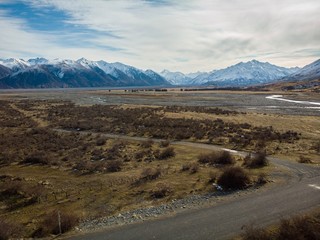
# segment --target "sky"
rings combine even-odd
[[[286,67],[303,66],[320,58],[320,0],[202,0],[0,0],[0,58],[20,58],[27,59],[37,57],[71,59],[75,60],[83,57],[92,60],[104,60],[108,62],[120,62],[143,69],[180,71],[186,73],[198,71],[209,71],[226,67],[242,61],[245,62],[254,59]]]

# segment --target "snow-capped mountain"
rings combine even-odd
[[[186,74],[164,70],[159,74],[149,69],[145,71],[119,62],[111,63],[102,60],[98,61],[93,61],[82,58],[78,60],[58,59],[48,60],[44,58],[35,58],[27,60],[10,58],[11,59],[0,59],[0,88],[32,88],[55,87],[96,87],[119,86],[161,86],[180,85],[199,85],[223,87],[241,87],[255,85],[272,83],[278,81],[307,80],[320,78],[320,60],[308,65],[301,69],[297,68],[286,68],[254,60],[247,62],[242,62],[220,70],[214,70],[210,72],[198,72]]]
[[[30,67],[30,64],[26,61],[22,59],[8,58],[10,59],[0,59],[0,64],[6,67],[11,69],[11,70],[15,72]]]
[[[273,65],[267,62],[263,63],[256,60],[253,60],[248,62],[241,62],[237,64],[214,72],[207,76],[205,85],[224,86],[236,87],[241,86],[247,86],[261,84],[269,83],[280,79],[294,73],[300,69],[298,68],[286,68]]]
[[[46,64],[50,61],[44,58],[32,58],[34,59],[29,59],[27,62],[31,65],[33,65]]]
[[[211,74],[215,72],[217,70],[214,70],[210,72],[203,72],[194,78],[192,79],[191,84],[192,85],[202,85],[207,82],[208,82],[208,78]]]
[[[65,59],[59,59],[49,60],[42,58],[35,58],[27,61],[14,59],[1,60],[0,65],[2,62],[5,67],[9,68],[13,73],[5,74],[5,70],[0,80],[0,88],[32,88],[55,87],[95,87],[118,86],[150,86],[171,85],[166,80],[156,73],[150,70],[145,72],[134,67],[119,63],[108,63],[104,61],[92,61],[82,58],[76,61]]]
[[[311,80],[320,79],[320,59],[318,59],[318,60],[312,63],[305,66],[294,73],[282,79],[282,80],[289,81],[296,81],[307,80]]]
[[[192,77],[190,77],[180,72],[171,72],[168,70],[163,70],[163,71],[159,74],[172,84],[175,85],[189,85],[191,83],[192,79]]]

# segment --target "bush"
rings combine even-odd
[[[312,160],[309,158],[301,155],[299,158],[298,162],[301,163],[312,163]]]
[[[221,151],[223,152],[213,152],[206,154],[202,154],[198,156],[198,159],[199,163],[213,165],[219,164],[220,165],[230,165],[235,163],[235,161],[231,154],[230,153],[226,151]]]
[[[209,174],[209,178],[208,182],[211,183],[215,183],[217,179],[217,173],[212,171],[210,171]]]
[[[99,137],[96,141],[96,146],[103,146],[106,142],[106,138],[102,137]]]
[[[308,239],[313,240],[319,239],[320,235],[320,222],[318,218],[317,220],[312,217],[300,216],[296,216],[289,219],[285,219],[281,220],[281,221],[278,234],[278,239]]]
[[[165,148],[163,147],[168,147],[170,145],[170,141],[168,140],[164,140],[166,141],[161,141],[159,145],[160,147]]]
[[[35,153],[37,154],[32,154],[26,157],[21,163],[23,164],[27,164],[34,165],[32,164],[49,165],[50,163],[50,162],[46,156],[44,155],[46,154],[39,153]]]
[[[226,168],[218,179],[217,182],[218,184],[227,189],[242,189],[246,187],[250,182],[250,180],[248,174],[240,167],[228,167],[230,168]]]
[[[59,217],[59,212],[56,210],[46,215],[37,230],[33,233],[33,237],[44,237],[50,234],[54,234],[56,235],[60,233],[58,215]],[[64,233],[72,229],[79,222],[79,218],[74,214],[69,212],[65,212],[61,211],[60,213],[61,229],[61,233]]]
[[[320,235],[320,218],[319,214],[314,216],[295,216],[288,219],[282,219],[279,226],[272,231],[265,230],[260,228],[246,227],[244,228],[245,232],[241,236],[241,240],[267,240],[271,239],[276,240],[289,240],[293,239],[310,240],[318,240]]]
[[[157,158],[160,160],[164,160],[175,156],[175,152],[173,147],[168,147],[166,148],[161,151],[160,152]]]
[[[151,193],[151,196],[154,198],[162,198],[167,196],[172,192],[172,188],[166,183],[159,183],[158,185],[157,183],[155,190],[154,189]]]
[[[108,161],[107,165],[106,163],[106,168],[107,172],[117,172],[121,171],[123,164],[124,163],[120,160],[110,160],[112,161]]]
[[[0,240],[7,240],[13,237],[17,237],[17,236],[21,230],[19,225],[13,223],[7,222],[2,219],[0,219]]]
[[[251,226],[247,226],[243,229],[246,231],[242,234],[241,239],[244,240],[270,240],[271,238],[270,234],[264,229],[260,228],[255,228]]]
[[[161,169],[159,168],[146,168],[142,170],[140,179],[143,180],[154,180],[161,176]]]
[[[153,144],[154,143],[152,139],[150,139],[145,141],[144,141],[140,143],[140,146],[143,148],[151,148]]]
[[[268,165],[268,161],[265,152],[259,152],[252,155],[252,154],[247,155],[244,159],[244,166],[248,168],[256,168],[263,167]]]
[[[193,163],[189,163],[182,165],[182,167],[181,171],[188,171],[192,174],[196,173],[197,171],[198,173],[199,168],[199,164],[196,162],[191,162]]]

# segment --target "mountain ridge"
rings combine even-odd
[[[158,73],[150,69],[142,70],[135,67],[118,62],[110,63],[103,60],[93,61],[83,58],[77,60],[61,59],[56,59],[50,60],[38,57],[27,60],[10,58],[8,59],[0,59],[0,88],[34,88],[57,87],[110,87],[143,86],[199,86],[230,87],[244,87],[268,84],[280,81],[308,80],[320,78],[320,59],[301,68],[296,67],[292,68],[287,68],[274,65],[268,62],[260,62],[254,59],[247,62],[241,62],[222,69],[205,72],[198,72],[185,74],[181,72],[172,72],[168,70],[164,70]]]

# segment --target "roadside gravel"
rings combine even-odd
[[[142,208],[120,213],[116,215],[94,219],[87,219],[81,222],[76,229],[76,231],[83,232],[99,230],[107,227],[123,225],[140,222],[157,218],[162,216],[166,216],[170,215],[189,209],[193,209],[202,208],[206,206],[211,206],[220,201],[225,200],[229,197],[237,197],[244,194],[248,194],[260,190],[256,187],[252,187],[244,191],[217,191],[210,193],[202,195],[194,195],[181,199],[175,199],[167,203],[156,206],[153,206]]]

